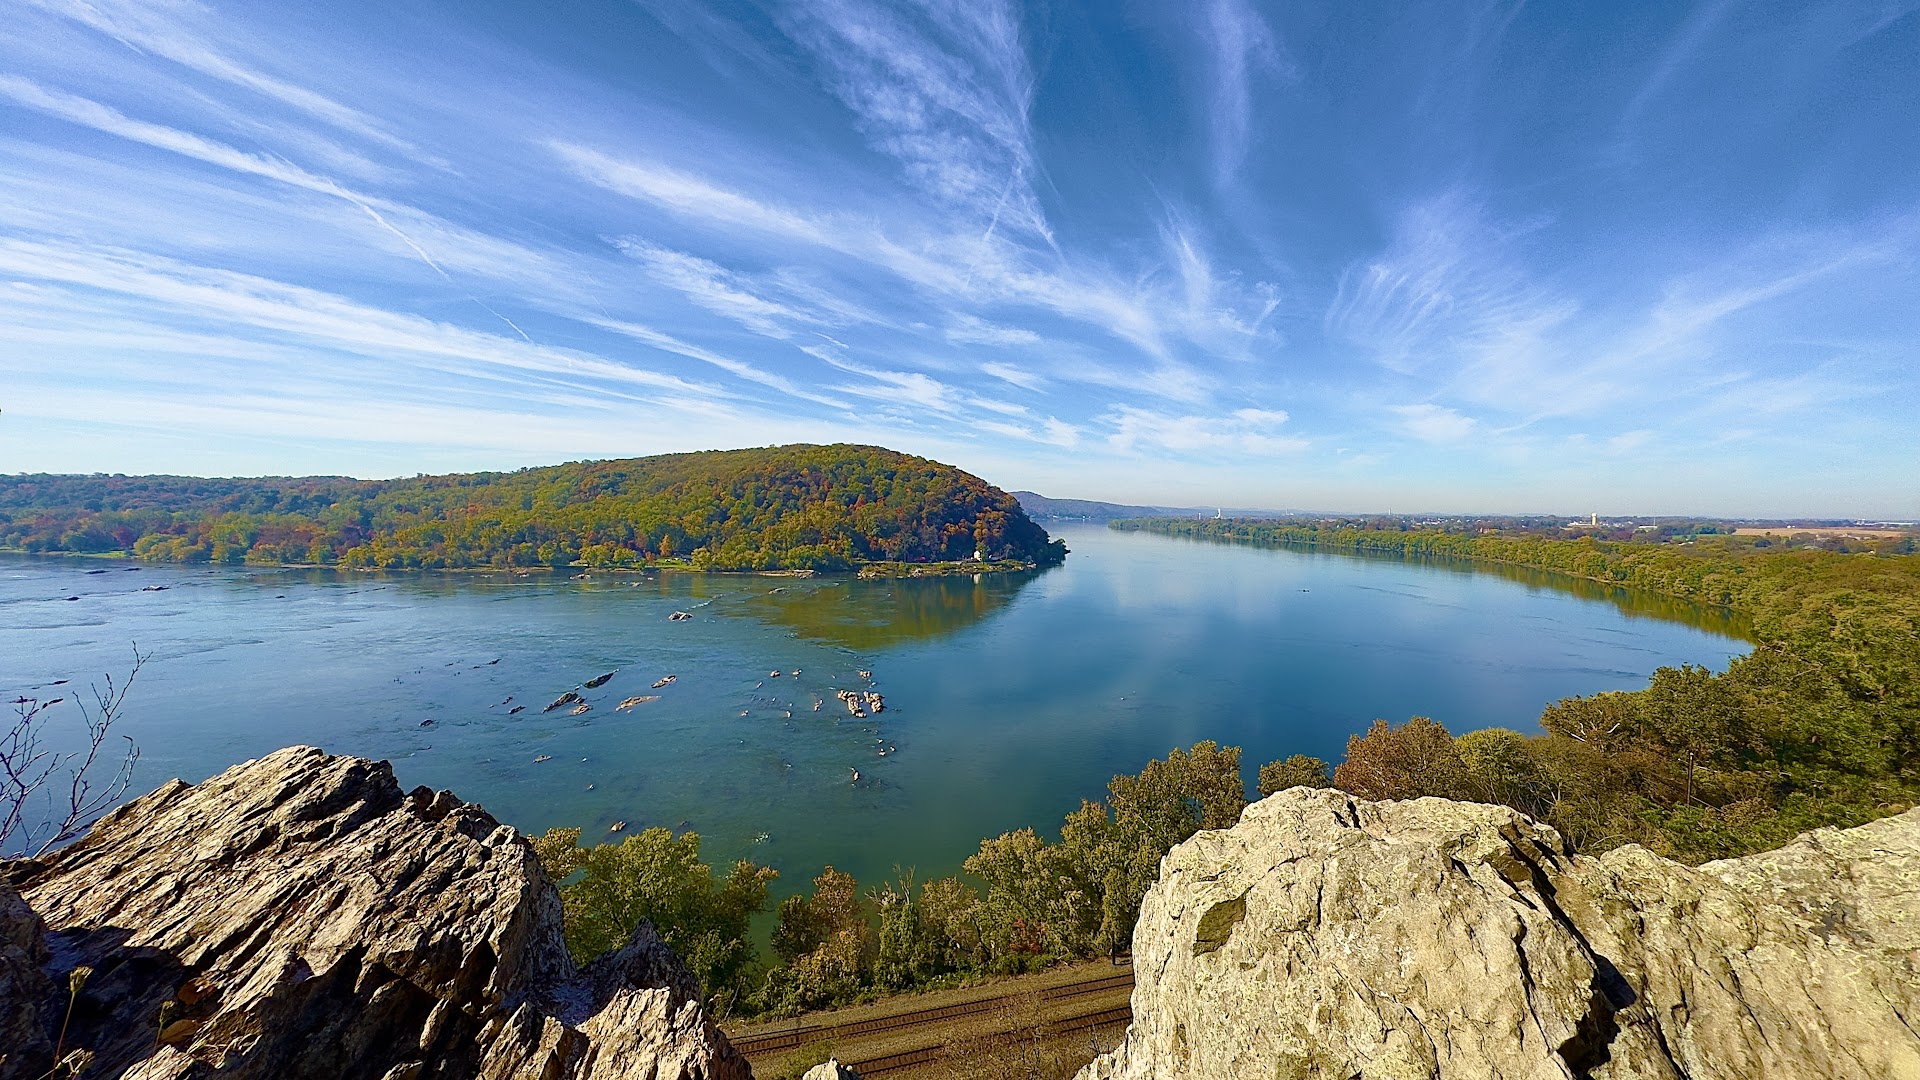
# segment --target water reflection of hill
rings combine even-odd
[[[1492,573],[1534,588],[1546,588],[1588,599],[1608,602],[1629,617],[1662,619],[1748,641],[1752,640],[1750,619],[1730,609],[1703,605],[1683,599],[1642,590],[1635,590],[1535,568],[1493,563],[1466,563],[1443,568],[1476,573]],[[1445,562],[1459,564],[1458,559]]]
[[[907,579],[791,578],[695,573],[578,575],[572,572],[464,573],[385,571],[344,574],[330,569],[290,568],[259,571],[223,581],[247,581],[253,586],[297,583],[372,591],[393,589],[411,596],[447,598],[480,590],[531,588],[579,596],[617,594],[668,600],[676,607],[698,610],[715,603],[714,614],[745,614],[804,637],[859,650],[944,636],[979,622],[1008,604],[1019,591],[1043,571]]]
[[[748,612],[806,638],[831,642],[860,651],[912,641],[942,637],[977,623],[1007,605],[1022,588],[1044,571],[930,578],[866,580],[850,579],[798,584],[782,592],[756,596],[744,606]]]
[[[1667,621],[1751,642],[1751,620],[1731,609],[1709,606],[1644,590],[1636,590],[1533,567],[1470,560],[1433,557],[1415,557],[1371,551],[1333,552],[1287,544],[1262,544],[1234,541],[1239,546],[1267,547],[1330,558],[1409,564],[1465,575],[1475,574],[1499,576],[1534,589],[1548,589],[1583,599],[1609,603],[1626,616]],[[1214,542],[1195,538],[1194,543]]]

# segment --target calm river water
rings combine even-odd
[[[1495,724],[1534,731],[1541,707],[1563,696],[1639,687],[1658,665],[1692,662],[1720,667],[1747,648],[1725,616],[1683,604],[1524,573],[1208,544],[1080,526],[1063,532],[1073,553],[1063,567],[1035,574],[906,582],[688,575],[533,577],[267,571],[0,556],[0,691],[49,697],[126,667],[134,643],[152,656],[131,694],[125,729],[143,749],[136,785],[143,792],[176,775],[192,781],[292,742],[392,761],[402,784],[450,788],[528,832],[573,823],[594,839],[616,821],[698,830],[709,862],[748,856],[783,870],[777,892],[799,888],[827,862],[870,882],[911,866],[923,877],[953,871],[982,837],[1029,824],[1046,830],[1114,775],[1203,738],[1240,746],[1249,782],[1261,762],[1299,752],[1337,760],[1347,739],[1377,717],[1433,716],[1456,732]],[[584,715],[541,709],[560,694],[611,671]],[[884,693],[886,712],[858,720],[832,695],[856,686]],[[658,697],[618,712],[627,697]]]

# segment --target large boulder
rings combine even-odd
[[[579,970],[563,945],[559,897],[522,836],[446,792],[401,792],[388,765],[297,746],[231,769],[195,787],[175,781],[107,816],[81,841],[44,859],[5,864],[0,879],[32,910],[12,911],[0,891],[0,1026],[36,1012],[45,1026],[68,1022],[63,1046],[93,1053],[89,1076],[165,1080],[210,1076],[374,1080],[592,1080],[636,1076],[670,1080],[747,1080],[751,1071],[704,1014],[692,976],[645,925],[625,948]],[[39,1077],[49,1066],[41,1041],[0,1063],[0,1080]],[[90,968],[66,1021],[70,972]]]
[[[1369,1080],[1710,1080],[1889,1080],[1920,1076],[1920,909],[1920,810],[1850,830],[1812,832],[1779,851],[1691,868],[1629,846],[1595,858],[1575,855],[1556,832],[1506,808],[1429,799],[1376,803],[1298,787],[1252,805],[1234,828],[1199,834],[1167,855],[1135,931],[1134,1019],[1122,1046],[1083,1069],[1080,1080],[1365,1078]]]

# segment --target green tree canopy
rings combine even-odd
[[[748,932],[752,916],[766,909],[769,885],[778,872],[742,859],[721,879],[699,858],[700,836],[690,831],[676,837],[665,828],[649,828],[622,840],[581,849],[578,829],[555,829],[534,840],[535,852],[549,876],[564,883],[561,889],[567,944],[581,962],[625,945],[641,920],[651,923],[663,941],[689,966],[711,1001],[723,1011],[749,989],[755,958]]]
[[[1261,766],[1258,774],[1257,785],[1260,796],[1264,798],[1296,786],[1322,788],[1331,787],[1329,764],[1316,757],[1296,754]]]

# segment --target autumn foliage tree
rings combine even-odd
[[[650,828],[619,841],[581,848],[578,828],[554,829],[533,841],[534,851],[549,877],[560,883],[566,939],[570,950],[581,961],[624,946],[642,921],[648,922],[697,977],[710,1003],[724,1013],[751,989],[756,958],[748,931],[753,915],[766,909],[769,885],[778,875],[774,870],[741,859],[721,878],[699,859],[700,836],[690,831],[676,836],[665,828]]]
[[[1415,716],[1397,728],[1377,719],[1364,736],[1353,736],[1348,741],[1346,758],[1334,769],[1334,785],[1368,799],[1409,799],[1427,796],[1457,797],[1464,787],[1466,768],[1449,732],[1427,717]]]
[[[775,970],[762,996],[786,1011],[826,1006],[853,999],[869,982],[876,951],[875,934],[853,876],[828,866],[814,879],[812,894],[790,896],[781,903],[771,945],[782,965]]]

